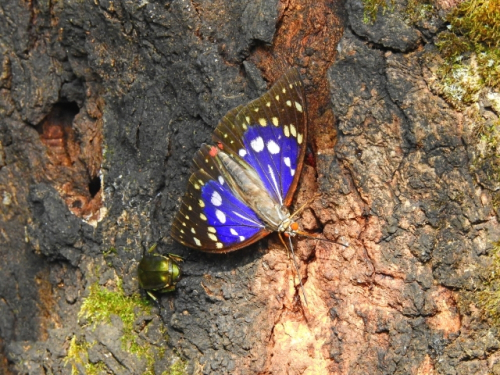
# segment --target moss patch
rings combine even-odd
[[[184,375],[187,373],[186,370],[187,364],[186,362],[181,360],[177,360],[171,367],[168,371],[163,372],[162,375]]]
[[[500,32],[500,0],[468,0],[459,4],[449,16],[448,19],[453,27],[462,35],[467,36],[471,43],[478,45],[483,45],[496,48],[500,47],[500,42],[499,38]]]
[[[156,360],[165,357],[165,347],[152,345],[149,341],[139,338],[134,325],[140,316],[150,315],[151,303],[137,294],[126,296],[119,280],[114,291],[95,283],[89,287],[89,295],[83,302],[78,317],[85,320],[86,324],[95,327],[100,324],[112,324],[111,316],[118,316],[123,324],[121,342],[121,350],[146,360],[146,368],[142,375],[152,375],[156,374],[154,369]],[[67,355],[64,361],[65,365],[70,365],[72,374],[104,374],[110,371],[104,362],[90,363],[88,349],[97,344],[85,342],[84,335],[74,335],[70,342]],[[171,367],[164,374],[180,375],[185,373],[185,362],[177,358]],[[155,329],[160,329],[159,337],[166,337],[166,333],[157,324]],[[149,324],[142,331],[146,336]]]
[[[500,328],[500,242],[494,243],[494,249],[491,255],[492,261],[489,267],[487,267],[485,274],[484,288],[476,293],[476,298],[478,306],[484,314],[495,326]]]
[[[103,362],[91,363],[88,360],[88,354],[87,350],[96,343],[90,343],[83,341],[79,342],[76,336],[73,336],[70,342],[67,355],[63,361],[65,365],[71,365],[71,374],[74,375],[81,374],[83,373],[87,375],[95,375],[102,374],[106,373],[107,367]]]
[[[97,282],[91,285],[89,291],[89,295],[84,301],[78,315],[79,318],[85,317],[90,324],[105,323],[110,323],[110,315],[118,315],[124,324],[123,330],[127,336],[133,332],[133,324],[136,319],[138,314],[149,314],[151,306],[148,301],[142,298],[137,294],[130,296],[125,296],[120,281],[116,291],[112,291],[100,286]]]
[[[445,97],[451,104],[460,109],[464,106],[477,101],[479,92],[487,86],[497,91],[500,87],[500,11],[500,0],[466,0],[458,5],[453,11],[449,13],[446,19],[449,23],[448,30],[440,33],[437,38],[436,44],[445,61],[438,73]]]
[[[364,11],[363,18],[363,22],[367,24],[373,24],[376,20],[379,10],[382,10],[383,14],[387,10],[393,11],[392,10],[394,4],[393,0],[385,1],[387,0],[363,0]]]
[[[419,22],[419,21],[428,20],[432,17],[436,16],[436,10],[432,3],[432,0],[409,0],[406,7],[405,12],[406,20],[411,24],[415,24]]]
[[[448,102],[458,109],[462,109],[466,106],[478,101],[480,92],[487,86],[497,91],[500,87],[500,0],[465,0],[456,6],[446,17],[448,24],[448,29],[437,36],[435,43],[444,61],[437,73],[439,79],[438,84],[439,90]],[[409,0],[403,12],[408,23],[414,24],[437,16],[437,10],[432,0]],[[395,5],[393,0],[362,0],[364,7],[364,22],[370,24],[375,22],[378,12],[394,11]]]

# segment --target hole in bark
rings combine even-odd
[[[79,108],[76,102],[60,102],[55,104],[52,108],[50,112],[40,124],[36,126],[37,131],[38,131],[42,138],[46,139],[52,136],[56,136],[58,134],[51,134],[50,129],[55,126],[62,127],[72,127],[72,124],[75,117],[79,112]]]
[[[91,197],[94,198],[96,194],[100,191],[101,185],[101,180],[99,176],[95,176],[97,177],[92,178],[88,186]]]
[[[71,166],[72,162],[71,154],[74,152],[72,145],[76,143],[76,135],[72,125],[75,117],[79,112],[79,106],[74,102],[62,102],[54,105],[49,113],[40,124],[35,127],[42,141],[50,150],[49,156],[53,164],[58,165]]]
[[[82,208],[83,204],[82,204],[81,200],[77,200],[73,202],[71,206],[73,208]]]

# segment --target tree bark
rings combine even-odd
[[[0,79],[0,190],[2,194],[0,238],[0,370],[6,374],[69,374],[73,371],[120,374],[161,373],[179,369],[190,374],[496,374],[499,345],[496,328],[488,324],[473,302],[459,310],[458,303],[481,283],[481,270],[490,263],[488,255],[499,232],[494,203],[499,191],[472,169],[475,147],[473,118],[449,105],[434,87],[438,55],[432,39],[445,23],[437,17],[416,26],[403,21],[403,2],[395,0],[393,12],[379,12],[374,24],[364,23],[362,2],[293,0],[287,1],[98,1],[28,2],[9,0],[0,5],[2,72]],[[192,157],[228,110],[260,96],[288,66],[298,66],[305,82],[308,105],[310,149],[293,206],[297,208],[313,198],[298,220],[306,231],[349,246],[300,237],[295,243],[299,275],[278,238],[273,235],[247,248],[227,254],[208,254],[185,248],[169,237],[170,225],[188,181]],[[125,300],[139,293],[136,271],[144,246],[158,241],[158,252],[182,255],[183,276],[174,293],[158,295],[161,308],[135,309],[132,337],[124,341],[126,323],[118,312],[105,321],[92,320],[81,306],[91,297],[92,285],[111,291],[123,290]],[[301,297],[299,277],[303,282],[308,304]],[[443,14],[450,9],[436,3]]]

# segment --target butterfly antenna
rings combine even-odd
[[[348,246],[350,245],[339,242],[324,238],[319,238],[321,237],[314,236],[302,231],[295,231],[295,233],[303,237],[327,242],[331,243],[338,244],[345,247],[350,247]]]
[[[288,236],[290,247],[289,246],[290,251],[292,254],[292,261],[294,265],[300,284],[304,299],[305,304],[306,306],[308,305],[305,291],[300,274],[297,262],[296,261],[295,255],[294,253],[292,241],[290,236]],[[288,247],[282,237],[281,233],[279,233],[279,236],[282,242],[288,250]]]
[[[305,203],[298,209],[292,213],[292,215],[288,218],[291,219],[302,211],[312,202],[321,195],[319,194],[315,194],[314,196]]]

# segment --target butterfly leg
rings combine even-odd
[[[278,232],[279,236],[280,239],[283,245],[287,251],[288,257],[289,260],[290,258],[290,250],[288,246],[283,238],[283,237],[281,232]]]
[[[292,240],[290,236],[288,236],[289,242],[289,246],[287,246],[282,236],[282,233],[278,233],[281,241],[287,249],[289,255],[291,251],[292,257],[292,262],[296,271],[297,277],[298,277],[302,292],[304,299],[305,305],[307,305],[307,299],[304,287],[302,281],[297,262],[296,261],[295,255],[294,253]],[[290,255],[289,258],[290,260]]]

